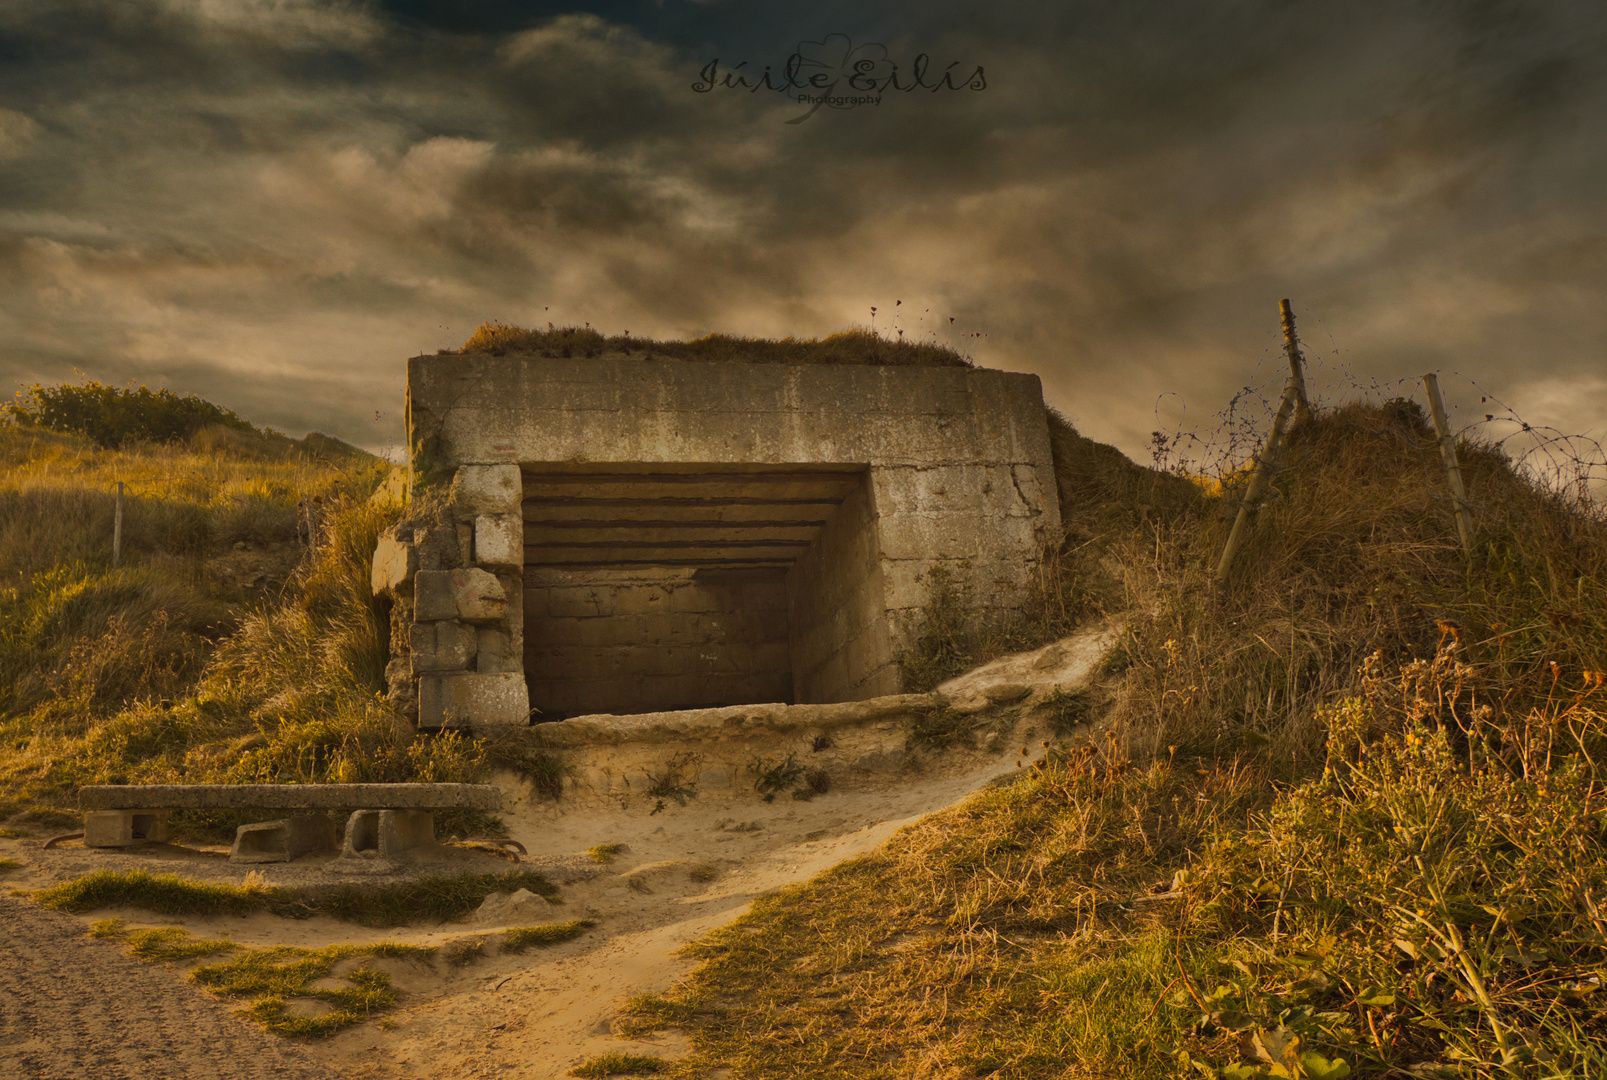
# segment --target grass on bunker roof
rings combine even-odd
[[[496,322],[483,322],[455,353],[501,356],[533,356],[549,358],[595,357],[607,353],[695,361],[804,365],[941,366],[970,367],[971,362],[952,348],[934,343],[883,337],[867,329],[852,329],[817,338],[764,339],[714,333],[689,341],[666,341],[633,337],[628,334],[606,336],[588,326],[532,329]]]
[[[1607,525],[1600,506],[1546,489],[1483,443],[1458,446],[1479,526],[1473,558],[1461,554],[1433,435],[1416,405],[1399,401],[1325,409],[1298,427],[1226,590],[1208,587],[1244,474],[1199,479],[1196,496],[1161,505],[1124,498],[1118,469],[1108,492],[1067,514],[1116,583],[1128,627],[1092,691],[1086,735],[1016,780],[904,830],[881,851],[755,903],[749,914],[692,947],[701,966],[666,994],[634,1000],[623,1018],[627,1032],[681,1028],[694,1048],[665,1075],[693,1077],[721,1067],[734,1077],[1599,1076],[1607,1066],[1607,916],[1607,792],[1594,764],[1607,754]]]

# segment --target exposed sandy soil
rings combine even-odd
[[[305,1054],[347,1077],[512,1077],[536,1080],[566,1076],[577,1063],[610,1050],[676,1057],[686,1049],[673,1035],[626,1041],[612,1036],[610,1024],[628,997],[664,990],[693,967],[676,950],[742,914],[754,897],[803,880],[881,845],[898,829],[962,799],[1044,752],[1035,695],[1023,703],[1007,740],[992,739],[992,749],[956,750],[926,757],[919,767],[863,779],[805,802],[784,798],[765,804],[749,789],[707,794],[654,814],[647,802],[600,799],[551,803],[520,797],[504,817],[511,835],[533,855],[523,866],[547,871],[562,885],[562,901],[541,918],[516,917],[511,925],[593,918],[597,927],[572,942],[515,955],[498,954],[495,942],[507,924],[474,922],[376,932],[322,918],[297,922],[266,915],[212,920],[165,920],[144,912],[97,912],[82,921],[119,914],[135,926],[184,925],[197,934],[228,937],[247,945],[393,941],[433,946],[485,933],[488,955],[458,969],[411,960],[383,961],[404,1001],[383,1019],[304,1047]],[[989,685],[1068,686],[1087,680],[1115,634],[1108,626],[978,669],[944,688],[956,703],[981,702]],[[73,846],[44,853],[36,841],[0,841],[0,852],[28,863],[5,878],[6,884],[36,886],[95,867],[134,865],[239,881],[246,871],[217,858],[169,850],[158,866],[142,853],[114,855]],[[258,867],[269,881],[313,880],[322,873],[314,866]],[[461,866],[481,871],[514,869],[491,856],[461,851]],[[585,857],[586,850],[607,842],[626,845],[612,864],[600,866]],[[506,790],[528,795],[516,777],[493,777]],[[196,993],[175,970],[171,976],[175,993]]]
[[[0,896],[0,924],[5,925],[5,949],[0,955],[0,1076],[15,1080],[332,1080],[337,1070],[311,1060],[304,1051],[231,1014],[230,1007],[176,984],[171,974],[133,960],[111,943],[85,937],[82,922],[18,899]]]

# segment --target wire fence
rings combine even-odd
[[[1514,408],[1461,372],[1435,371],[1447,397],[1467,404],[1476,396],[1480,407],[1472,420],[1453,425],[1455,438],[1499,449],[1525,476],[1584,510],[1599,513],[1607,506],[1607,449],[1596,438],[1526,421]],[[1278,409],[1289,370],[1283,355],[1269,352],[1261,358],[1250,381],[1235,393],[1228,405],[1196,425],[1188,426],[1186,405],[1171,428],[1162,417],[1163,410],[1176,394],[1157,397],[1151,447],[1154,467],[1178,474],[1220,480],[1241,472],[1255,459]],[[1388,380],[1356,376],[1348,367],[1307,352],[1305,380],[1313,408],[1324,409],[1351,402],[1378,405],[1403,398],[1424,406],[1427,396],[1420,376]]]

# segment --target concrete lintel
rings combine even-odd
[[[349,784],[88,785],[80,790],[79,804],[82,809],[139,812],[176,809],[289,809],[293,810],[436,809],[462,808],[493,812],[501,808],[501,789],[491,785],[444,783]]]

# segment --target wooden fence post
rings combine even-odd
[[[1299,391],[1297,382],[1292,378],[1287,385],[1272,430],[1258,459],[1251,479],[1244,496],[1215,574],[1215,584],[1219,587],[1225,584],[1235,554],[1242,541],[1250,511],[1260,499],[1269,481],[1275,456],[1294,408]]]
[[[1454,503],[1456,519],[1460,540],[1465,553],[1470,557],[1473,552],[1473,525],[1471,512],[1468,504],[1452,437],[1437,383],[1437,376],[1431,373],[1423,377],[1440,449],[1445,465]]]
[[[1282,299],[1280,303],[1280,312],[1286,352],[1289,360],[1292,381],[1297,394],[1295,418],[1295,423],[1303,423],[1310,419],[1310,411],[1303,371],[1303,359],[1298,346],[1294,318],[1289,299]]]
[[[112,552],[112,566],[117,566],[120,561],[121,538],[123,517],[123,495],[124,485],[123,481],[117,481],[117,488],[114,515],[114,530]]]

